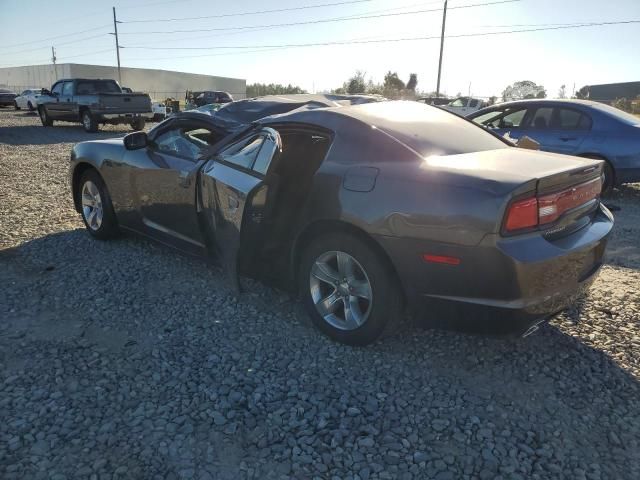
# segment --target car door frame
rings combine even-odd
[[[240,261],[246,261],[255,251],[255,247],[263,222],[262,213],[248,207],[258,195],[264,196],[263,211],[269,210],[271,201],[270,191],[277,189],[278,179],[274,171],[282,150],[282,142],[279,132],[272,128],[257,125],[223,145],[202,167],[200,173],[200,194],[199,198],[203,226],[211,254],[220,262],[234,291],[240,293],[239,271]],[[227,149],[264,133],[265,138],[249,169],[225,160],[221,156]],[[254,170],[255,165],[268,156],[268,166],[264,174]]]
[[[60,98],[65,81],[63,80],[59,80],[52,85],[51,92],[51,97],[53,100],[46,103],[46,111],[48,116],[53,120],[63,120],[63,113],[61,109],[60,102]],[[61,85],[60,94],[55,94],[54,91],[57,85]]]
[[[188,253],[196,255],[207,255],[207,246],[199,223],[198,182],[198,173],[211,156],[211,152],[226,139],[228,133],[203,119],[183,118],[177,117],[164,122],[148,136],[148,144],[146,148],[128,153],[126,163],[131,166],[130,172],[131,200],[137,213],[137,219],[129,222],[137,230],[161,242]],[[185,228],[177,228],[174,222],[163,222],[154,216],[146,217],[144,210],[158,208],[153,204],[145,205],[146,198],[151,198],[154,192],[150,191],[144,177],[151,174],[150,169],[145,166],[147,161],[164,164],[166,168],[153,169],[155,173],[165,172],[166,188],[186,188],[187,192],[177,190],[181,195],[175,197],[192,197],[193,217],[188,219],[190,224]],[[220,134],[218,142],[204,149],[200,157],[195,160],[154,149],[153,143],[158,136],[172,129],[179,128],[179,124],[188,124]],[[190,168],[181,168],[186,165]],[[140,188],[141,183],[144,187]]]

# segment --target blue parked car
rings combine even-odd
[[[565,154],[606,160],[603,193],[609,193],[614,186],[624,183],[640,182],[640,118],[610,106],[596,102],[580,100],[523,100],[504,103],[477,111],[466,117],[502,136],[506,136],[515,141],[525,135],[540,143],[541,150]]]

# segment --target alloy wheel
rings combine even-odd
[[[319,314],[328,323],[339,330],[353,330],[362,326],[367,320],[371,311],[373,299],[371,284],[366,272],[360,263],[353,257],[345,252],[337,251],[330,251],[324,253],[317,258],[311,269],[309,281],[310,293],[314,304]]]
[[[88,226],[91,230],[96,231],[101,227],[103,218],[103,209],[101,196],[98,188],[91,180],[84,183],[82,190],[82,196],[81,200],[83,216]]]

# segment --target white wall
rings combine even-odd
[[[246,80],[239,79],[151,69],[121,68],[122,80],[121,85],[131,88],[135,91],[141,91],[149,93],[153,99],[163,99],[169,96],[183,101],[186,90],[222,90],[231,93],[235,99],[246,98]],[[55,69],[53,65],[0,68],[0,87],[9,87],[16,91],[31,87],[40,87],[49,88],[59,78],[110,78],[118,80],[118,74],[117,67],[76,64],[58,64]]]
[[[29,88],[50,88],[53,83],[59,78],[64,78],[69,76],[69,64],[55,65],[50,64],[48,65],[42,65],[0,68],[0,87],[5,88],[9,88],[19,93],[23,90]]]

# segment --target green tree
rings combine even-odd
[[[562,85],[560,89],[559,88],[558,97],[559,99],[563,99],[567,98],[566,91],[566,85]]]
[[[411,73],[410,76],[409,80],[406,85],[406,89],[415,92],[417,85],[418,81],[416,73]]]
[[[589,96],[589,86],[584,86],[575,92],[575,97],[579,99],[587,99]]]
[[[519,81],[509,86],[503,91],[502,96],[503,101],[508,101],[524,99],[542,98],[546,98],[546,91],[543,86],[535,84],[534,82],[526,80],[527,81]]]
[[[362,94],[366,92],[365,72],[360,71],[356,71],[355,75],[348,80],[345,86],[346,92],[350,94]]]
[[[259,96],[268,95],[291,94],[295,94],[308,93],[298,86],[277,84],[270,84],[254,83],[246,86],[246,94],[248,98]]]
[[[406,88],[404,82],[398,77],[397,72],[388,71],[384,78],[384,86],[385,90],[402,90]],[[417,76],[416,81],[417,83]]]

